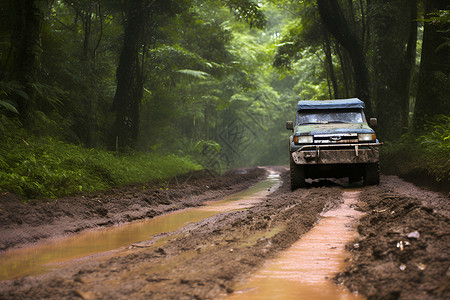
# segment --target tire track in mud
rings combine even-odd
[[[141,248],[157,243],[163,236],[168,237],[172,234],[177,234],[179,228],[184,231],[205,219],[222,212],[244,209],[253,206],[263,200],[272,190],[276,190],[281,183],[278,173],[271,171],[265,180],[259,182],[245,191],[228,196],[219,201],[205,202],[206,205],[200,207],[185,209],[153,218],[130,223],[106,229],[89,230],[67,238],[52,240],[37,246],[12,250],[0,255],[0,281],[27,275],[38,275],[45,272],[49,268],[53,268],[66,261],[71,262],[81,259],[88,259],[93,256],[109,255],[120,252],[122,248],[130,245]]]
[[[109,297],[115,299],[216,299],[233,292],[236,284],[261,267],[265,261],[287,249],[316,224],[322,212],[335,208],[341,203],[342,189],[337,186],[312,187],[291,192],[286,184],[262,202],[247,210],[226,212],[187,227],[170,238],[150,247],[128,249],[119,256],[81,262],[76,266],[37,277],[28,277],[0,283],[0,299],[93,299]],[[383,176],[380,186],[362,188],[358,209],[366,214],[357,226],[360,237],[346,245],[351,252],[348,268],[334,278],[335,282],[340,283],[372,299],[441,299],[450,298],[449,208],[448,196],[420,189],[393,176]],[[286,171],[282,176],[284,182],[288,182]]]
[[[253,300],[258,299],[262,300],[275,299],[325,299],[330,300],[335,299],[360,300],[365,299],[357,294],[352,294],[341,286],[337,286],[329,279],[344,269],[346,260],[350,255],[345,249],[346,244],[357,236],[355,225],[361,213],[353,209],[358,200],[360,190],[344,191],[342,197],[344,202],[337,208],[322,213],[320,221],[288,249],[284,251],[274,259],[269,260],[247,280],[239,285],[239,290],[232,294],[226,299],[231,300]]]
[[[206,201],[217,200],[234,193],[244,190],[264,178],[266,171],[261,168],[250,168],[230,171],[221,176],[213,176],[210,172],[198,171],[161,182],[150,182],[138,185],[121,187],[106,191],[92,194],[79,195],[57,199],[49,199],[31,200],[24,203],[15,194],[7,193],[0,195],[0,252],[13,248],[26,246],[30,244],[42,242],[46,239],[71,235],[90,228],[106,227],[154,217],[166,213],[190,207],[201,206]]]
[[[303,234],[315,225],[323,210],[338,205],[342,191],[337,187],[290,191],[285,183],[282,187],[262,202],[247,210],[223,213],[200,222],[195,229],[188,229],[162,244],[154,247],[131,249],[119,256],[81,263],[77,266],[37,277],[24,278],[11,281],[6,287],[0,288],[0,295],[7,299],[20,298],[72,298],[76,296],[84,298],[117,298],[194,299],[212,299],[233,291],[234,284],[260,266],[266,260],[292,245]],[[287,183],[287,173],[283,173],[283,180]]]

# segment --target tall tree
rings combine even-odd
[[[32,114],[35,104],[35,92],[33,85],[36,80],[36,70],[38,66],[40,50],[39,48],[40,36],[43,19],[43,9],[46,4],[46,0],[16,0],[14,3],[14,13],[16,22],[12,37],[15,42],[13,43],[14,53],[14,63],[15,79],[22,84],[25,94],[18,95],[16,98],[21,119],[25,126],[32,127]]]
[[[377,132],[383,140],[397,140],[407,131],[409,114],[410,85],[412,78],[412,72],[415,65],[417,34],[417,0],[393,0],[389,1],[379,0],[371,0],[368,9],[368,16],[371,25],[370,46],[369,58],[372,69],[371,75],[372,81],[372,97],[376,107],[376,115],[380,121],[380,127]]]
[[[166,18],[187,11],[187,5],[190,0],[140,0],[132,1],[130,0],[126,2],[126,18],[124,38],[117,71],[117,90],[114,98],[113,109],[116,115],[113,131],[114,140],[120,151],[135,147],[137,141],[139,130],[139,116],[140,106],[143,94],[143,86],[145,78],[143,72],[143,56],[145,54],[148,43],[146,37],[153,38],[151,35],[158,26],[157,18]],[[257,4],[250,0],[223,0],[219,3],[230,7],[238,20],[247,21],[250,25],[261,29],[265,24],[265,20]]]
[[[124,39],[117,69],[117,87],[113,104],[113,109],[116,113],[116,117],[114,127],[114,137],[116,142],[116,146],[122,149],[129,147],[133,147],[137,139],[139,126],[139,107],[142,96],[142,89],[143,81],[139,57],[139,52],[143,43],[144,23],[144,19],[146,11],[151,4],[144,0],[135,0],[133,1],[127,1],[126,12],[126,21],[124,35]]]
[[[324,70],[326,74],[326,80],[328,87],[328,94],[327,98],[339,98],[341,88],[338,83],[338,75],[335,69],[333,58],[336,58],[333,51],[333,47],[335,40],[331,38],[329,33],[323,25],[316,6],[310,3],[303,3],[303,7],[299,8],[295,13],[296,19],[289,25],[289,29],[277,46],[273,64],[275,67],[291,69],[294,62],[305,58],[300,54],[306,50],[312,53],[322,62]]]
[[[426,22],[425,20],[421,61],[417,96],[414,115],[414,126],[418,129],[422,128],[426,121],[439,114],[450,115],[450,17],[449,12],[450,6],[447,0],[426,0],[425,4]]]
[[[117,87],[113,103],[113,109],[116,114],[115,124],[113,129],[114,139],[118,148],[122,151],[135,147],[139,133],[140,117],[140,107],[143,95],[143,87],[145,78],[143,73],[145,57],[147,49],[149,43],[152,43],[153,35],[158,26],[158,19],[168,18],[182,12],[185,0],[132,0],[126,2],[124,39],[119,59],[119,63],[116,74],[117,78]]]
[[[326,61],[328,77],[330,78],[332,85],[334,93],[334,98],[337,99],[339,98],[339,88],[335,71],[332,59],[332,53],[331,42],[327,32],[324,29],[324,39],[325,41],[324,46]],[[332,97],[330,91],[330,98]]]
[[[371,93],[368,66],[361,36],[349,22],[346,18],[342,9],[337,0],[317,0],[318,7],[322,21],[327,29],[349,54],[351,58],[354,74],[356,89],[356,96],[365,102],[367,111],[369,115],[373,116]]]

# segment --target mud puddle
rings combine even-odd
[[[229,196],[222,200],[206,203],[206,206],[178,211],[150,219],[135,222],[110,228],[90,230],[68,238],[47,241],[46,243],[31,247],[6,251],[0,257],[0,281],[30,275],[37,275],[51,270],[60,267],[61,263],[68,262],[72,260],[110,251],[146,240],[151,240],[155,235],[176,230],[190,223],[196,222],[222,212],[248,208],[260,201],[270,193],[279,187],[280,183],[279,173],[271,171],[266,180],[262,181],[245,191]]]
[[[220,212],[243,209],[248,208],[262,201],[263,198],[269,194],[277,189],[281,184],[280,174],[276,172],[271,171],[267,177],[267,179],[258,183],[246,190],[242,192],[231,195],[227,197],[223,200],[216,201],[206,202],[206,206],[200,207],[199,206],[198,210],[205,211],[209,211]]]
[[[351,208],[353,204],[357,202],[359,191],[347,191],[343,193],[344,202],[339,208],[322,214],[322,218],[319,223],[296,243],[276,259],[268,261],[264,267],[251,276],[247,282],[235,287],[235,292],[226,298],[231,300],[254,299],[364,299],[363,297],[350,293],[342,287],[334,285],[331,278],[345,268],[345,259],[351,255],[345,250],[345,245],[357,236],[354,226],[355,220],[360,217],[360,213]]]

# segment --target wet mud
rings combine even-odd
[[[357,203],[359,191],[345,191],[342,196],[344,202],[339,207],[323,213],[318,223],[298,241],[274,259],[268,260],[266,264],[241,285],[237,286],[237,290],[226,300],[247,300],[290,299],[359,300],[365,299],[357,294],[352,294],[341,286],[337,286],[329,279],[345,268],[345,260],[349,257],[349,253],[345,249],[345,245],[357,236],[355,224],[361,213],[351,208]]]
[[[171,232],[160,234],[138,243],[133,243],[103,254],[70,261],[50,272],[36,276],[28,276],[0,282],[0,299],[99,299],[103,298],[122,299],[224,299],[238,289],[240,284],[263,267],[266,261],[278,257],[308,233],[326,213],[339,207],[344,202],[342,194],[353,187],[327,181],[315,182],[305,189],[290,192],[288,174],[284,168],[279,168],[284,184],[252,207],[241,210],[226,211],[184,226]],[[358,187],[361,191],[355,208],[365,214],[356,225],[358,236],[346,245],[349,254],[344,270],[329,280],[345,286],[351,291],[372,299],[449,299],[449,227],[449,196],[420,189],[394,176],[382,176],[381,185],[376,187]],[[128,218],[145,218],[149,211],[156,214],[199,205],[206,201],[217,200],[251,185],[267,175],[266,171],[242,171],[218,179],[199,176],[197,183],[183,188],[183,181],[178,177],[179,190],[168,192],[142,191],[142,187],[133,187],[103,194],[89,196],[91,203],[102,202],[101,206],[92,205],[88,210],[81,200],[80,210],[87,210],[76,227],[80,232],[86,223],[96,228],[106,217],[94,213],[101,207],[106,209],[108,218],[114,224],[127,222]],[[21,217],[23,225],[30,226],[19,213],[15,214],[3,205],[0,219],[11,229],[18,230]],[[43,221],[35,223],[37,232],[47,222],[45,209],[42,207],[36,210]],[[4,249],[14,245],[14,237],[4,236],[5,231],[0,231]],[[24,232],[24,238],[18,237],[22,244],[39,236]],[[105,199],[125,199],[115,206]],[[49,234],[62,235],[67,228]],[[55,223],[68,219],[60,216]],[[170,200],[168,204],[156,203]]]
[[[371,299],[450,299],[450,199],[446,195],[418,188],[410,183],[405,182],[394,176],[385,176],[382,181],[380,186],[365,188],[360,198],[361,202],[360,210],[366,214],[359,220],[358,231],[360,236],[347,246],[352,253],[350,268],[335,277],[336,282],[344,284],[354,291],[358,291]]]
[[[149,219],[141,220],[107,228],[85,231],[67,238],[60,238],[47,241],[36,246],[10,250],[0,256],[0,281],[28,275],[37,275],[57,266],[63,262],[94,255],[100,255],[130,245],[134,247],[142,247],[158,239],[158,235],[170,233],[188,225],[210,217],[218,213],[248,208],[260,202],[273,190],[277,189],[281,183],[278,173],[271,171],[266,179],[259,182],[244,191],[227,196],[222,200],[205,202],[204,206],[179,210]]]
[[[210,173],[202,171],[190,173],[182,177],[175,177],[165,182],[150,182],[146,184],[119,188],[99,193],[74,196],[57,199],[32,200],[25,203],[14,194],[7,193],[0,196],[0,252],[12,248],[16,248],[50,238],[66,236],[91,228],[107,227],[153,217],[166,213],[190,207],[202,206],[203,202],[220,199],[226,196],[246,189],[266,177],[266,171],[261,168],[235,170],[220,176],[214,176]]]

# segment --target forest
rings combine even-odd
[[[435,183],[448,184],[450,176],[450,8],[447,0],[108,0],[3,0],[0,4],[0,193],[13,192],[25,198],[58,197],[64,195],[106,189],[113,186],[165,179],[194,169],[207,169],[218,173],[234,168],[259,165],[286,165],[288,161],[286,121],[293,119],[297,102],[301,99],[333,99],[357,97],[365,102],[367,116],[378,118],[377,136],[384,144],[381,155],[381,172],[414,177],[426,177]]]

